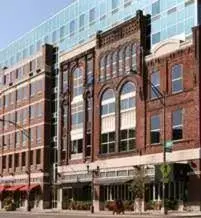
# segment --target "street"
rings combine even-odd
[[[31,213],[21,212],[23,213],[17,212],[0,212],[0,218],[12,218],[10,217],[17,218],[27,218],[28,216],[31,218],[56,218],[54,217],[63,218],[71,218],[75,217],[80,218],[89,218],[87,217],[101,218],[114,217],[114,218],[118,217],[131,218],[129,217],[138,218],[142,218],[146,217],[155,218],[160,218],[164,216],[160,215],[161,214],[155,215],[148,214],[144,215],[136,215],[132,214],[126,215],[121,215],[103,214],[91,214],[93,215],[84,212],[82,213],[63,213],[49,212],[41,213],[43,212],[37,213]],[[179,217],[183,217],[187,218],[194,217],[201,217],[201,215],[196,214],[192,215],[187,214],[186,216],[181,214],[173,215],[171,216],[170,214],[166,216],[163,217],[170,217],[170,218]]]

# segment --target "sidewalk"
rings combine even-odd
[[[90,211],[85,211],[65,210],[57,210],[47,209],[45,210],[33,210],[29,213],[33,214],[42,215],[46,214],[51,215],[66,215],[83,216],[83,215],[87,217],[110,217],[116,217],[116,215],[114,215],[113,215],[112,211],[102,211],[91,214]],[[157,211],[149,211],[142,214],[137,213],[133,212],[125,212],[125,215],[117,215],[118,217],[162,217],[201,217],[201,211],[195,212],[180,212],[168,211],[170,212],[166,215],[164,215]],[[29,212],[24,211],[20,210],[14,211],[10,211],[0,210],[0,213],[24,214],[28,214]]]

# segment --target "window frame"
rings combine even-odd
[[[184,88],[183,85],[183,65],[181,64],[176,64],[172,66],[171,71],[171,93],[174,94],[182,92]],[[176,81],[181,81],[181,89],[179,90],[174,91],[173,88],[173,83]],[[175,67],[180,67],[180,77],[174,78],[173,80],[173,75]]]
[[[183,139],[183,135],[184,121],[184,109],[180,109],[182,108],[178,109],[174,111],[172,111],[172,140],[175,141],[181,140]],[[174,113],[178,112],[179,110],[181,113],[181,123],[176,125],[174,123]],[[181,129],[181,136],[182,134],[181,138],[178,138],[174,139],[174,130],[176,129]]]
[[[161,86],[160,88],[161,82],[160,84],[161,80],[160,76],[160,72],[159,70],[156,70],[152,71],[152,72],[150,76],[151,83],[149,87],[150,87],[150,98],[151,100],[156,99],[157,99],[160,97],[156,95],[155,92],[158,92],[157,89],[160,91]],[[152,76],[157,74],[158,76],[157,80],[160,82],[156,84],[155,85],[152,79]]]
[[[154,114],[156,115],[152,115],[150,118],[150,144],[152,145],[156,144],[160,144],[161,142],[161,118],[159,114]],[[159,128],[153,128],[152,130],[152,119],[154,118],[158,118],[159,120]],[[153,143],[152,138],[152,133],[156,133],[157,131],[159,134],[159,140],[156,142],[155,140]]]

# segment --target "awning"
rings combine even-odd
[[[0,193],[4,191],[5,190],[5,186],[0,186]]]
[[[38,184],[31,184],[30,186],[30,190],[34,189],[38,187],[40,187],[40,185]],[[28,191],[28,185],[25,185],[18,190],[20,191]]]
[[[25,185],[15,185],[13,186],[11,186],[4,189],[7,191],[16,191],[23,187]]]
[[[127,177],[128,178],[116,178],[112,177],[114,178],[105,178],[97,179],[95,180],[95,184],[100,185],[110,185],[115,184],[113,185],[118,184],[122,184],[127,183],[131,181],[132,181],[132,179]]]

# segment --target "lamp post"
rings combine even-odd
[[[31,146],[31,139],[29,129],[28,131],[26,130],[21,126],[17,124],[17,123],[10,120],[1,119],[0,117],[0,122],[5,122],[10,124],[14,126],[18,129],[22,131],[22,135],[23,134],[27,137],[28,141],[28,162],[27,169],[28,179],[27,196],[27,211],[29,212],[31,210],[30,207],[30,190],[31,180],[30,163]]]
[[[87,165],[87,171],[88,175],[91,171],[92,176],[91,189],[91,198],[92,202],[90,210],[93,215],[94,211],[94,207],[93,202],[95,196],[93,195],[95,194],[94,187],[94,178],[98,176],[100,172],[100,169],[98,165],[96,169],[94,169],[90,170],[89,167],[89,165]]]
[[[165,147],[166,139],[166,93],[164,92],[162,93],[147,77],[147,81],[151,87],[154,93],[160,101],[161,104],[163,108],[163,143],[162,141],[163,149],[163,165],[165,168],[166,164],[166,151]],[[162,206],[163,204],[163,212],[165,216],[167,213],[167,209],[165,203],[165,194],[166,190],[165,181],[165,177],[163,173],[162,191],[163,197]],[[137,74],[137,71],[131,68],[130,72],[131,72],[137,76],[141,79],[143,79],[141,75]]]

